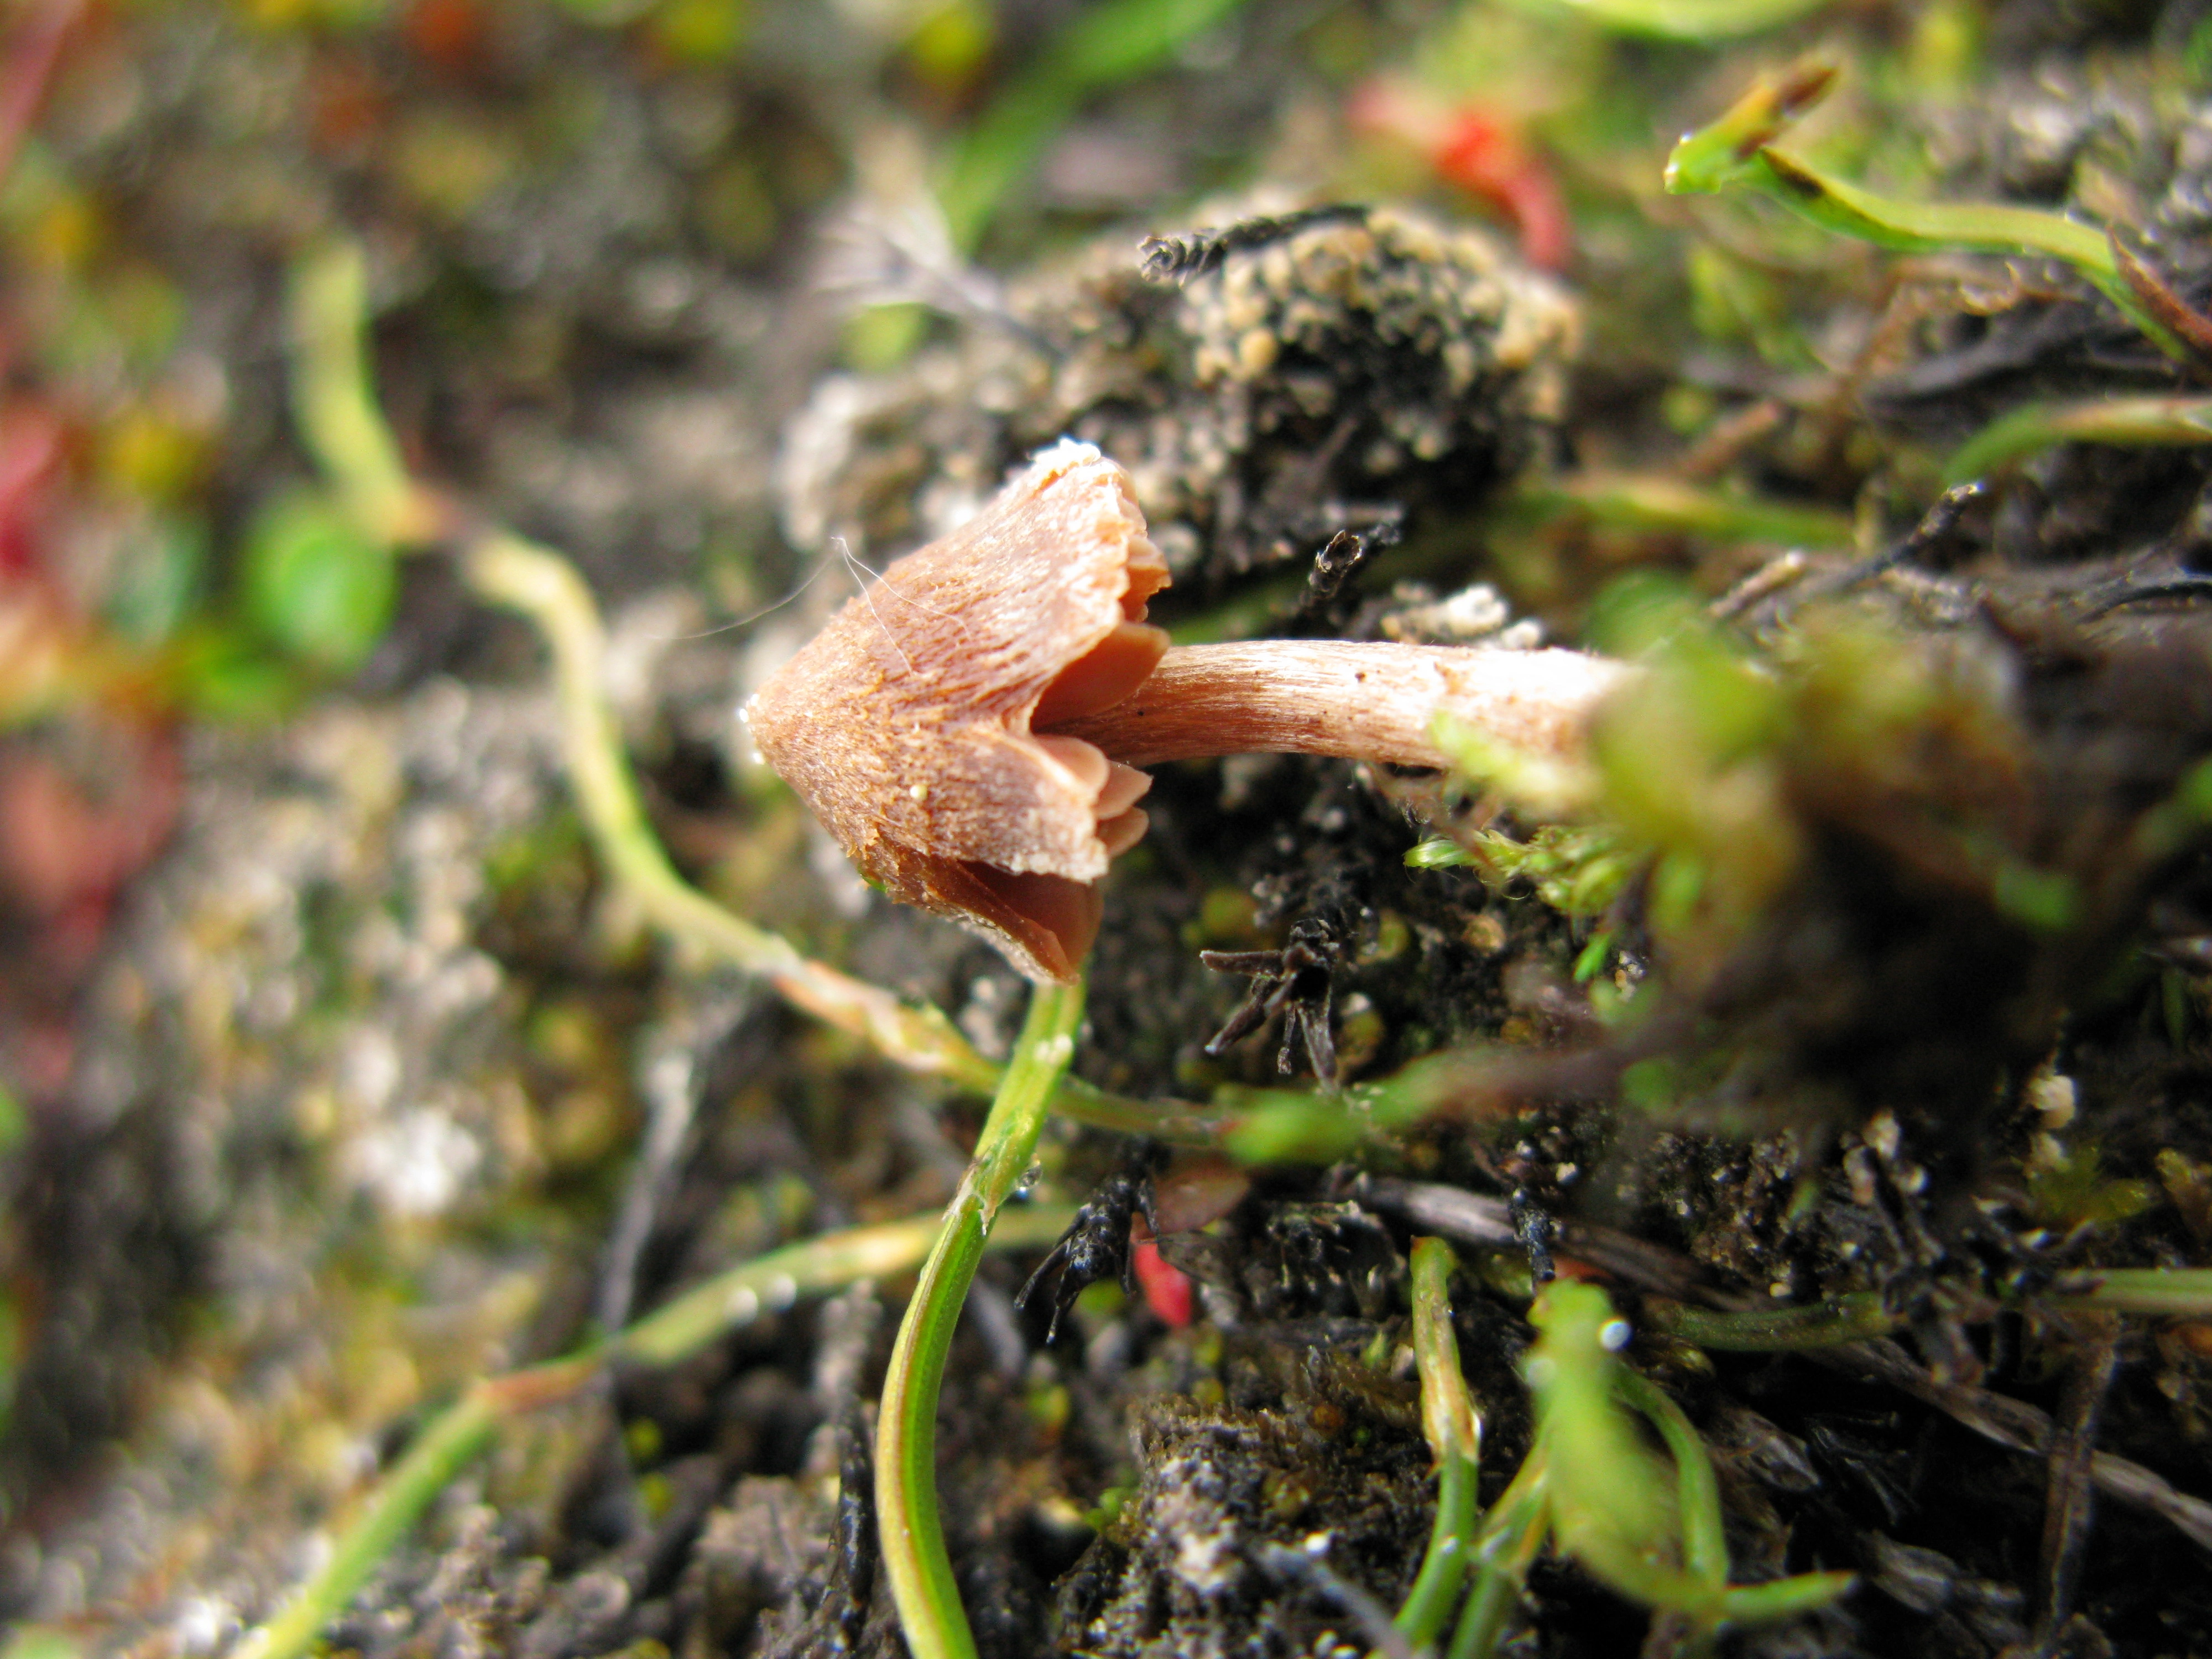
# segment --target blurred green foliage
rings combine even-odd
[[[974,247],[1008,192],[1033,167],[1048,139],[1066,122],[1088,94],[1161,68],[1193,40],[1236,12],[1243,0],[1101,0],[1077,12],[1032,64],[1002,89],[951,148],[938,189],[939,204],[956,247]]]
[[[1710,41],[1765,32],[1821,10],[1828,0],[1553,0],[1563,9],[1583,14],[1617,31],[1681,40]]]
[[[341,675],[360,666],[383,635],[392,617],[397,585],[395,556],[389,544],[364,533],[352,516],[321,492],[302,489],[282,494],[256,514],[244,543],[241,586],[246,617],[272,644],[302,664],[319,672]]]

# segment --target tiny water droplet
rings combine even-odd
[[[1042,1181],[1045,1172],[1042,1161],[1033,1160],[1024,1171],[1017,1185],[1016,1190],[1018,1194],[1026,1194],[1034,1188]]]

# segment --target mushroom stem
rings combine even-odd
[[[1052,725],[1053,734],[1081,738],[1127,766],[1236,753],[1295,752],[1440,768],[1452,763],[1433,738],[1438,715],[1450,715],[1502,744],[1534,754],[1561,757],[1581,751],[1590,709],[1631,671],[1620,662],[1565,649],[1525,651],[1368,642],[1279,640],[1171,648],[1133,694],[1104,709]]]

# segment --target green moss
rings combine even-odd
[[[2156,1189],[2142,1180],[2110,1177],[2104,1170],[2100,1146],[2093,1140],[2083,1139],[2063,1150],[2047,1144],[2042,1156],[2031,1160],[2028,1174],[2030,1206],[2038,1219],[2046,1224],[2065,1230],[2113,1224],[2142,1213],[2157,1200]]]

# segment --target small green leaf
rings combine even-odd
[[[1423,840],[1407,852],[1403,860],[1407,868],[1433,869],[1466,866],[1478,862],[1474,855],[1456,842],[1443,836]]]
[[[1602,971],[1613,949],[1613,937],[1609,929],[1596,933],[1577,955],[1572,971],[1573,981],[1578,984],[1587,984]]]
[[[363,534],[333,501],[315,493],[302,491],[281,495],[258,515],[247,534],[243,575],[246,607],[252,622],[284,651],[319,668],[343,674],[360,665],[381,638],[391,620],[397,583],[394,556],[389,547]]]
[[[176,695],[184,706],[198,717],[223,722],[250,723],[280,718],[295,704],[302,689],[300,671],[234,626],[189,629],[174,649],[172,669]]]

